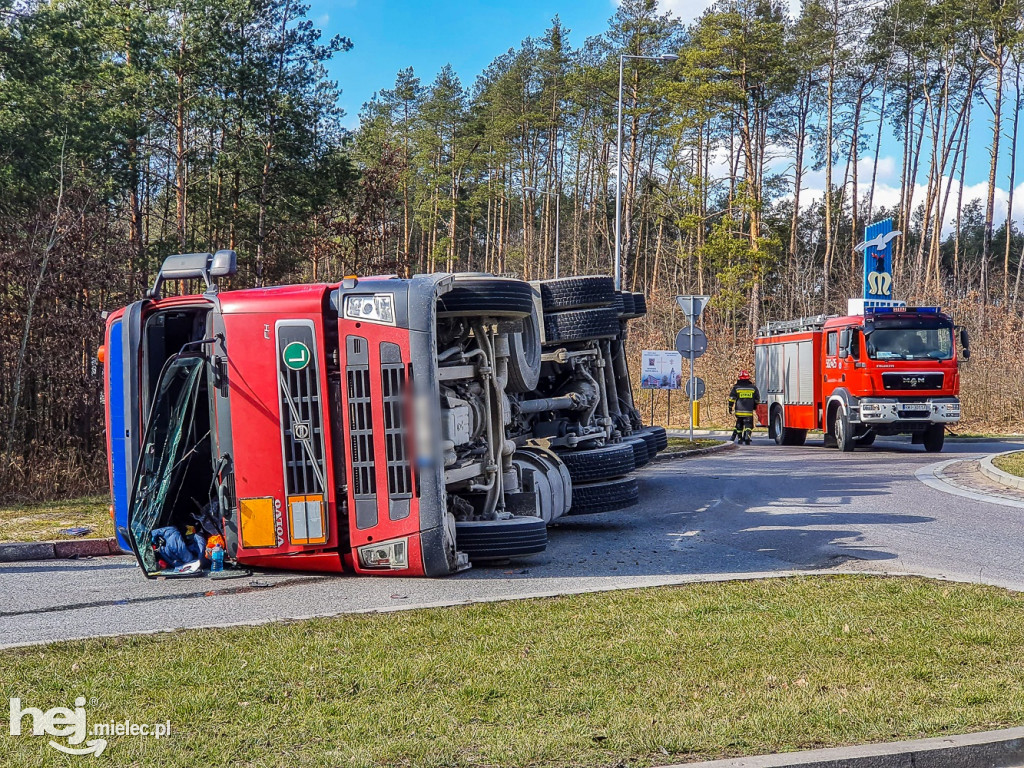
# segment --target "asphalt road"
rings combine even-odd
[[[937,461],[992,453],[1020,446],[996,443],[949,443],[943,454],[928,454],[906,442],[880,441],[870,448],[845,455],[812,442],[802,448],[782,448],[762,440],[727,453],[649,465],[640,472],[642,504],[618,513],[572,518],[551,530],[548,551],[522,562],[476,569],[445,579],[326,577],[267,572],[229,582],[204,579],[146,581],[129,557],[0,564],[0,647],[67,639],[192,627],[254,623],[360,611],[381,611],[489,600],[809,571],[853,570],[927,574],[1024,590],[1024,510],[944,493],[919,481],[914,471]]]

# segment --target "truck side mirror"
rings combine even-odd
[[[838,354],[841,359],[846,359],[850,354],[850,345],[851,333],[850,329],[844,329],[840,331],[839,338],[839,347]]]
[[[969,339],[968,333],[965,327],[961,326],[959,329],[960,335],[959,335],[961,350],[961,357],[965,360],[969,360],[971,355]]]

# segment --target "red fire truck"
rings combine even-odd
[[[121,546],[134,552],[147,577],[165,573],[152,532],[196,526],[224,537],[226,560],[237,564],[305,570],[435,576],[456,572],[476,561],[511,558],[544,550],[548,524],[565,515],[611,511],[637,503],[639,491],[633,472],[668,444],[663,429],[644,428],[632,398],[624,348],[627,321],[646,312],[643,295],[615,291],[610,277],[590,276],[529,283],[477,273],[348,278],[338,285],[312,284],[218,292],[217,281],[235,273],[234,251],[169,256],[145,298],[108,315],[104,353],[108,455],[115,522]],[[196,295],[161,296],[165,281],[202,281],[206,291]]]
[[[826,445],[845,451],[872,444],[878,435],[911,434],[914,444],[922,444],[930,452],[942,451],[946,426],[960,420],[958,357],[968,359],[970,352],[966,330],[955,326],[951,318],[936,307],[906,307],[902,302],[851,300],[847,316],[812,316],[793,321],[768,323],[755,341],[756,381],[764,400],[758,409],[758,419],[769,427],[769,435],[779,445],[803,445],[808,430],[822,429]]]

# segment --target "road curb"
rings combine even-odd
[[[21,542],[9,543],[0,543],[0,562],[36,561],[41,560],[118,555],[123,554],[114,537],[101,539],[64,540],[26,543]]]
[[[736,758],[695,763],[679,764],[666,768],[786,768],[790,766],[805,768],[908,768],[925,765],[929,768],[1007,768],[1024,764],[1024,726],[1008,729],[926,739]]]
[[[979,469],[984,475],[994,482],[1018,490],[1024,490],[1024,478],[1005,472],[994,465],[993,459],[997,457],[1020,452],[1017,450],[993,454],[986,456],[979,461]]]
[[[731,442],[723,442],[718,445],[682,451],[658,454],[650,463],[659,463],[674,460],[687,458],[715,453],[738,449],[738,444]]]

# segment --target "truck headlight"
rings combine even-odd
[[[376,293],[365,295],[349,295],[345,297],[344,308],[344,318],[349,319],[391,325],[395,325],[394,300],[394,295],[390,293]]]
[[[376,544],[369,545],[358,548],[358,554],[360,565],[367,569],[390,570],[408,569],[408,538],[402,538]]]

